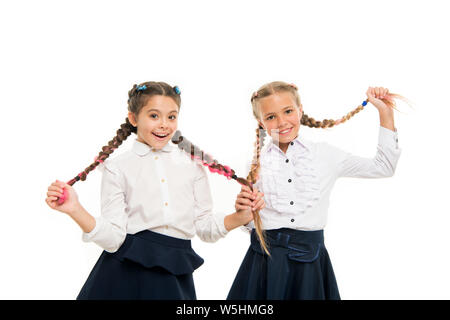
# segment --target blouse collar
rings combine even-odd
[[[136,139],[133,144],[132,149],[136,154],[140,156],[144,156],[148,154],[150,151],[157,152],[163,152],[168,153],[173,151],[175,147],[172,142],[169,141],[163,148],[158,150],[154,149],[150,146],[145,143],[141,142]]]
[[[299,135],[296,139],[292,140],[288,149],[294,147],[294,150],[302,150],[309,151],[311,150],[311,146],[310,142],[303,138]],[[282,152],[278,145],[274,143],[272,138],[270,136],[269,138],[269,142],[267,143],[267,147],[266,152],[270,152],[273,150],[278,150]]]

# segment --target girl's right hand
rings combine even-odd
[[[48,206],[53,209],[70,215],[77,210],[80,205],[78,199],[78,197],[73,187],[61,181],[57,180],[51,184],[48,188],[47,197],[45,200]],[[64,203],[58,205],[58,199],[63,196],[64,188],[66,191],[66,197]]]

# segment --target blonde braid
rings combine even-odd
[[[256,129],[256,137],[254,158],[252,162],[251,169],[247,177],[247,181],[252,185],[258,180],[258,176],[260,167],[260,152],[263,146],[265,136],[266,136],[265,132],[261,126]],[[265,240],[265,236],[260,215],[258,210],[253,213],[254,219],[255,230],[257,234],[260,244],[263,250],[270,256],[270,254]]]
[[[303,115],[301,119],[301,124],[309,127],[316,128],[330,128],[336,125],[341,124],[348,120],[356,114],[362,110],[363,110],[365,105],[367,104],[368,100],[365,100],[364,102],[355,109],[348,113],[344,116],[338,120],[326,119],[322,121],[317,121],[313,118],[308,116],[309,115],[303,114]]]

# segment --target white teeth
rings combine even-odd
[[[152,133],[155,135],[162,138],[168,136],[168,134],[162,134]]]
[[[289,132],[290,129],[286,129],[288,130],[286,130],[279,132],[283,134]]]

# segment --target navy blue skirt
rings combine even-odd
[[[127,234],[126,238],[119,250],[113,253],[103,251],[78,296],[77,300],[111,300],[115,299],[128,300],[149,299],[172,300],[195,300],[196,296],[192,273],[205,261],[195,253],[191,246],[191,241],[171,237],[146,230],[133,235]]]
[[[339,300],[340,297],[335,277],[329,256],[324,244],[323,230],[315,231],[302,231],[283,228],[272,230],[265,230],[266,240],[271,256],[267,255],[261,247],[254,229],[251,234],[251,244],[242,263],[230,290],[227,299],[234,300]]]

